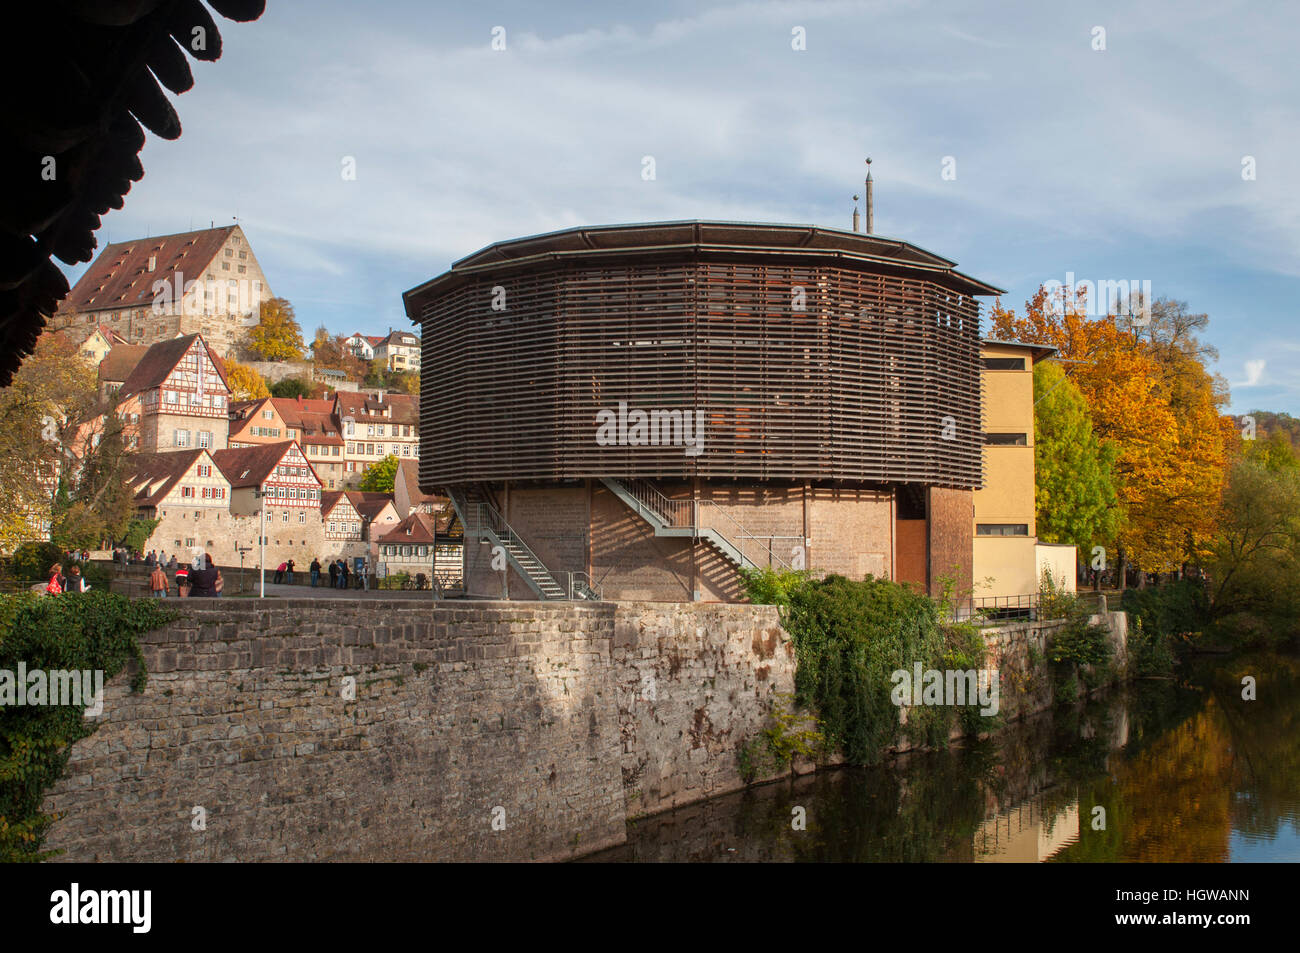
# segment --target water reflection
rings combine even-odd
[[[907,755],[879,768],[841,770],[755,788],[629,825],[629,844],[586,858],[595,861],[1105,862],[1152,861],[1300,861],[1300,665],[1294,657],[1260,656],[1205,661],[1182,671],[1177,679],[1141,682],[1077,710],[1013,726],[996,739],[946,752]],[[1257,679],[1257,701],[1243,700],[1241,679],[1248,674]],[[792,810],[806,809],[807,830],[792,830]]]

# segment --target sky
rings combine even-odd
[[[269,0],[265,16],[249,25],[218,19],[225,50],[217,64],[191,62],[197,85],[174,101],[185,131],[174,143],[149,136],[141,158],[147,173],[98,231],[99,244],[239,221],[275,294],[290,299],[308,338],[317,326],[374,334],[408,326],[400,295],[493,241],[580,225],[701,219],[796,223],[848,228],[868,155],[873,159],[876,234],[911,242],[957,262],[960,270],[1008,291],[1002,302],[1020,311],[1039,284],[1075,280],[1149,282],[1152,296],[1178,299],[1211,317],[1207,338],[1220,352],[1216,369],[1231,385],[1233,413],[1261,409],[1300,414],[1300,335],[1293,329],[1300,283],[1300,120],[1300,4],[1231,2],[912,2],[900,0],[826,0],[822,2],[448,3],[411,0]],[[85,266],[64,269],[74,282]]]

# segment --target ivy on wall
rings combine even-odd
[[[138,637],[177,618],[179,613],[154,601],[132,601],[118,595],[94,591],[53,597],[28,593],[0,596],[0,679],[8,672],[11,686],[21,663],[27,672],[100,671],[105,684],[133,658],[137,663],[131,690],[142,691],[148,678]],[[74,743],[92,734],[98,724],[85,716],[83,708],[70,705],[0,704],[0,862],[39,861],[53,855],[41,848],[54,818],[40,811],[45,795],[63,775]]]

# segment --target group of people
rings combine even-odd
[[[349,568],[345,559],[339,557],[329,563],[328,567],[329,583],[330,588],[347,589],[353,574]],[[314,588],[319,586],[322,573],[322,566],[318,558],[314,558],[310,566],[310,585]],[[369,583],[366,575],[363,571],[359,576],[358,585]]]
[[[183,598],[219,597],[223,595],[224,579],[220,570],[215,564],[209,554],[204,553],[189,564],[178,562],[174,553],[166,567],[160,560],[152,564],[149,580],[150,595],[155,598],[166,598],[170,590],[169,571],[174,577],[177,596]],[[153,559],[153,553],[149,553],[149,559]]]
[[[81,574],[81,566],[73,562],[65,576],[62,563],[55,563],[49,570],[50,577],[47,583],[45,591],[49,594],[56,595],[68,592],[86,592],[91,588],[89,584]]]

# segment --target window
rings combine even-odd
[[[198,437],[198,446],[201,448],[212,448],[213,432],[200,431]]]
[[[987,370],[1005,370],[1022,371],[1026,370],[1024,358],[986,357],[983,360],[983,367]]]
[[[222,407],[224,403],[224,396],[219,394],[214,394],[212,397],[212,405],[214,408],[218,408]]]
[[[273,420],[273,412],[269,409],[264,409],[262,412],[263,419],[269,420]]]
[[[176,391],[166,391],[166,402],[172,404],[178,403],[179,396]]]
[[[347,443],[347,452],[350,456],[355,453],[355,444],[351,443]]]
[[[305,524],[306,518],[306,514],[305,510],[300,510],[298,520],[300,524]]]
[[[282,523],[289,523],[289,511],[286,509],[283,514]]]
[[[1008,446],[1027,446],[1027,434],[1023,433],[985,433],[985,445]]]
[[[222,261],[221,266],[223,271],[230,271],[230,263]]]
[[[336,523],[332,521],[328,525],[328,532],[332,534],[336,533]]]
[[[1028,524],[977,524],[976,531],[976,536],[1028,536]]]
[[[188,486],[182,486],[182,498],[194,498],[195,494],[195,491],[194,487]]]
[[[335,445],[332,449],[333,451],[332,456],[340,456],[340,447]]]
[[[224,251],[226,257],[233,257],[233,249],[227,247]]]
[[[174,431],[174,446],[179,447],[190,447],[190,431],[186,429],[178,429]]]
[[[200,464],[197,469],[197,475],[200,477],[209,477],[211,474],[211,465]]]

